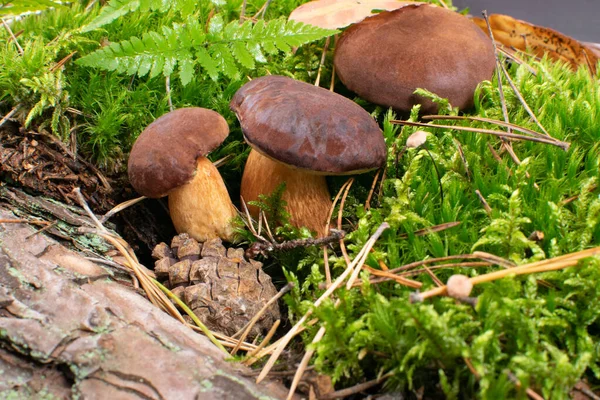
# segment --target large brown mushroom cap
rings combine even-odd
[[[386,148],[382,133],[374,119],[363,109],[351,100],[322,88],[281,76],[266,76],[253,80],[242,87],[235,95],[230,104],[239,119],[246,140],[251,146],[267,156],[290,166],[326,174],[347,174],[379,168],[386,162]]]
[[[195,107],[178,109],[161,116],[147,127],[141,134],[135,143],[131,151],[128,163],[128,173],[131,184],[139,193],[148,197],[155,198],[166,196],[170,191],[187,183],[193,178],[196,168],[198,158],[206,155],[221,144],[229,134],[228,124],[222,116],[214,111],[202,108]]]
[[[480,82],[491,79],[495,66],[494,50],[490,39],[472,22],[460,14],[438,7],[420,5],[405,7],[368,18],[346,30],[337,44],[334,60],[336,71],[341,80],[348,88],[367,100],[402,111],[408,111],[416,104],[422,104],[422,113],[437,112],[437,105],[413,92],[418,88],[423,88],[449,100],[452,105],[464,109],[472,106],[474,91]]]

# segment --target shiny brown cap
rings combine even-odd
[[[128,167],[129,180],[134,188],[142,195],[153,198],[157,198],[165,196],[172,190],[190,181],[194,175],[198,157],[205,156],[222,143],[228,135],[229,128],[224,118],[216,112],[211,110],[196,107],[178,109],[163,115],[150,124],[140,135],[134,145],[129,156]]]
[[[363,109],[351,100],[322,88],[281,76],[265,76],[251,81],[243,86],[232,99],[230,106],[239,119],[246,141],[254,148],[265,155],[288,165],[316,172],[331,174],[347,174],[379,168],[384,165],[386,158],[386,147],[382,133],[374,119]]]
[[[407,6],[391,12],[382,12],[348,28],[337,43],[334,62],[340,80],[351,90],[368,101],[402,111],[408,111],[416,104],[422,104],[422,113],[432,113],[437,111],[437,105],[413,92],[418,88],[423,88],[449,100],[453,106],[465,109],[472,106],[474,91],[480,82],[491,79],[495,66],[494,50],[490,39],[468,18],[449,10],[424,4]]]

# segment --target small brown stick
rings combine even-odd
[[[254,258],[259,254],[260,254],[266,257],[268,253],[275,251],[283,251],[290,250],[301,247],[318,246],[327,245],[331,243],[339,241],[345,237],[345,233],[343,230],[331,229],[329,235],[324,237],[318,238],[296,239],[287,241],[280,243],[260,240],[254,243],[247,249],[246,253],[250,258]]]
[[[165,87],[167,99],[169,107],[169,110],[173,112],[174,108],[171,95],[170,75],[165,77]]]
[[[510,371],[506,370],[505,372],[509,379],[517,388],[521,388],[523,386],[522,385],[518,378]],[[531,399],[536,400],[544,400],[544,398],[531,389],[527,387],[526,392],[526,393]]]
[[[89,207],[83,196],[79,187],[75,187],[72,192],[73,192],[77,197],[81,206],[82,206],[88,215],[93,221],[94,223],[98,228],[100,230],[104,232],[108,232],[97,217],[96,216]]]
[[[320,82],[322,67],[324,65],[327,52],[330,42],[330,37],[327,37],[323,48],[323,51],[318,68],[317,75],[314,86],[319,86]]]
[[[347,196],[352,185],[354,181],[354,178],[350,178],[348,182],[349,182],[345,189],[343,194],[338,212],[337,221],[337,225],[338,229],[341,229],[342,225],[343,210]],[[349,256],[347,252],[345,244],[343,240],[340,240],[339,243],[341,251],[347,266],[349,267],[351,263]]]
[[[425,265],[423,265],[423,268],[432,279],[437,286],[440,287],[444,286],[444,283],[438,278],[435,275],[431,270],[430,268]]]
[[[376,174],[373,180],[369,193],[365,202],[364,209],[366,211],[370,209],[370,204],[376,185],[378,179],[381,172],[381,169],[379,169]]]
[[[422,283],[402,277],[402,276],[392,274],[391,272],[377,270],[367,266],[364,266],[363,269],[367,270],[371,274],[375,276],[381,277],[388,278],[387,280],[393,280],[402,285],[416,289],[422,288]],[[359,285],[361,284],[359,281]]]
[[[507,260],[503,258],[490,253],[478,251],[473,252],[473,256],[491,263],[499,265],[505,268],[511,268],[517,266],[514,262]]]
[[[537,118],[531,109],[514,83],[504,65],[505,64],[499,63],[500,67],[511,88],[527,112],[534,121],[543,132],[546,136],[551,137],[551,136],[546,130],[539,120]],[[566,147],[565,151],[569,149]]]
[[[55,65],[51,68],[50,67],[49,72],[54,72],[66,64],[77,52],[78,51],[73,51],[73,52],[66,56],[62,59]]]
[[[474,286],[480,283],[490,282],[504,278],[510,275],[520,275],[552,271],[566,268],[571,266],[575,266],[581,259],[589,257],[600,255],[600,246],[593,248],[557,257],[547,260],[540,261],[515,267],[501,270],[478,276],[469,279]],[[414,292],[411,296],[411,301],[421,301],[431,297],[446,294],[446,286],[442,287],[436,288],[420,294]]]
[[[421,269],[417,269],[403,272],[397,275],[402,277],[418,275],[429,271],[441,269],[454,268],[464,268],[487,267],[495,264],[487,261],[473,261],[471,262],[453,263],[438,265],[433,266]]]
[[[20,45],[16,37],[10,27],[3,18],[0,18],[5,28],[9,34],[11,38],[14,42],[20,55],[22,55],[24,54],[24,50],[23,49]]]
[[[478,198],[482,204],[484,209],[488,215],[491,215],[492,211],[491,207],[489,205],[486,200],[478,189],[476,189],[475,192]]]
[[[249,366],[256,361],[254,356],[268,344],[274,335],[282,320],[277,319],[265,337],[258,346],[247,354],[248,360],[244,361],[243,363]]]
[[[314,310],[323,302],[332,295],[333,292],[348,278],[347,288],[351,288],[354,278],[358,275],[370,250],[381,235],[385,229],[389,228],[389,224],[383,222],[367,242],[349,266],[327,289],[314,303],[313,308],[309,309],[280,341],[257,378],[256,382],[259,383],[263,380],[272,368],[283,351],[292,338],[296,336],[299,330]]]
[[[236,354],[242,344],[253,327],[263,315],[271,305],[278,301],[282,296],[292,289],[294,285],[291,282],[286,285],[274,296],[266,303],[263,306],[246,325],[246,327],[242,329],[241,335],[237,345],[233,349],[231,352],[232,356]],[[234,337],[238,335],[238,333],[235,334]]]
[[[380,384],[386,379],[394,375],[390,372],[378,378],[347,388],[325,394],[319,397],[320,400],[331,400],[340,398],[345,398],[354,394],[356,394],[371,388]]]
[[[18,107],[19,106],[15,107],[7,114],[0,120],[0,127],[9,119],[18,111]]]
[[[243,0],[242,7],[240,12],[240,16],[239,23],[242,24],[245,18],[245,13],[247,4],[247,0]]]
[[[445,0],[438,0],[443,7],[443,8],[448,9],[449,9],[449,8],[445,2],[443,1]]]
[[[100,219],[100,223],[104,223],[111,217],[121,211],[147,198],[144,196],[140,197],[125,201],[119,204],[110,210]]]
[[[57,225],[58,221],[55,221],[42,228],[35,231],[29,235],[25,237],[25,239],[29,239],[30,238],[46,231],[52,228]]]
[[[412,233],[415,236],[423,236],[432,233],[440,232],[457,226],[462,223],[459,221],[455,221],[453,222],[449,222],[418,230]],[[410,236],[406,233],[398,235],[399,238],[406,239]]]
[[[307,350],[302,359],[297,369],[291,384],[286,400],[291,400],[293,397],[296,389],[303,375],[307,368],[308,364],[314,353],[315,349],[311,348],[312,349]],[[323,337],[326,332],[326,328],[322,326],[318,331],[311,343],[314,344],[319,342]]]
[[[427,115],[422,117],[422,119],[427,120],[458,120],[473,121],[484,122],[493,124],[513,129],[517,131],[537,137],[549,137],[553,138],[547,134],[540,134],[540,133],[527,128],[522,127],[513,123],[507,122],[486,118],[477,117],[459,116],[432,115]],[[570,145],[569,142],[565,144]]]
[[[334,93],[334,89],[336,72],[335,63],[332,68],[332,73],[329,90]],[[338,38],[338,35],[336,34],[333,39],[334,43],[334,47],[337,42]]]
[[[29,224],[38,225],[44,225],[46,226],[54,224],[48,221],[41,221],[22,219],[0,219],[0,224],[21,223],[25,224],[25,223]]]
[[[454,142],[458,150],[459,154],[467,175],[467,179],[472,182],[472,178],[471,174],[465,154],[461,144],[457,139],[453,138],[453,142]]]
[[[563,142],[545,137],[529,136],[488,129],[465,127],[461,126],[439,125],[414,122],[397,120],[394,120],[390,123],[413,126],[432,128],[437,128],[486,134],[494,135],[503,138],[507,138],[520,141],[530,141],[552,145],[564,149],[569,147],[568,143]],[[506,150],[510,153],[510,150]]]
[[[537,70],[529,65],[529,64],[522,59],[517,56],[515,51],[511,50],[510,50],[503,45],[499,43],[496,43],[496,44],[498,51],[508,58],[509,58],[517,63],[521,65],[524,65],[529,71],[529,72],[535,76],[537,76]]]
[[[342,186],[335,197],[330,209],[325,227],[325,231],[327,234],[330,230],[330,222],[337,203],[342,193],[345,188],[350,182],[348,179]],[[324,264],[326,281],[326,285],[329,286],[331,283],[331,273],[330,271],[327,250],[327,246],[323,246],[324,258]]]

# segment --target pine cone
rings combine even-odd
[[[182,299],[208,328],[231,336],[244,327],[250,320],[277,292],[269,276],[262,271],[262,263],[253,260],[247,261],[244,257],[244,248],[225,248],[220,239],[213,239],[201,244],[186,234],[181,234],[174,237],[170,247],[165,243],[158,244],[151,255],[156,259],[155,268],[156,278],[170,288],[172,292]],[[274,303],[254,326],[248,337],[250,339],[269,330],[280,315],[278,305]]]

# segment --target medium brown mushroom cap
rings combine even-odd
[[[264,155],[291,166],[325,174],[349,174],[381,167],[386,162],[386,147],[382,133],[374,119],[363,109],[351,100],[322,88],[281,76],[266,76],[253,80],[242,87],[234,96],[230,104],[231,109],[237,114],[246,140],[250,145]]]
[[[153,198],[157,198],[165,196],[172,190],[187,183],[193,178],[199,157],[205,156],[222,143],[228,135],[229,131],[228,124],[222,116],[214,111],[202,108],[195,107],[178,109],[161,116],[152,123],[140,134],[131,151],[128,163],[128,169],[129,179],[133,187],[142,195]]]
[[[367,100],[402,111],[409,111],[416,104],[422,104],[422,113],[437,112],[437,105],[413,92],[418,88],[423,88],[449,100],[453,106],[465,109],[472,106],[474,91],[480,82],[491,79],[495,66],[494,50],[490,39],[469,19],[457,13],[438,7],[420,5],[405,7],[368,18],[346,30],[337,44],[334,60],[336,71],[341,80],[348,88]]]

